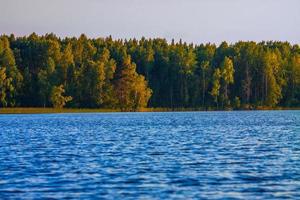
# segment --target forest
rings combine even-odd
[[[205,44],[189,44],[182,41],[168,41],[162,38],[148,39],[144,38],[123,40],[119,39],[114,40],[111,36],[104,38],[89,38],[83,34],[79,38],[71,37],[61,38],[52,33],[40,36],[32,32],[30,36],[16,37],[12,34],[0,36],[0,107],[51,107],[60,108],[64,107],[73,108],[115,108],[124,111],[137,111],[144,107],[159,108],[188,108],[200,110],[249,109],[256,109],[262,107],[300,107],[300,45],[293,45],[288,42],[270,41],[255,42],[251,41],[242,41],[232,44],[223,42],[219,45],[209,43]]]

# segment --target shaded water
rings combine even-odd
[[[300,111],[255,111],[253,112],[197,112],[165,113],[118,113],[96,114],[54,114],[32,115],[0,115],[0,199],[62,198],[89,199],[96,198],[119,199],[164,199],[168,198],[177,199],[221,199],[225,198],[240,199],[281,199],[286,198],[295,199],[300,198]]]

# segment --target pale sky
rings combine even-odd
[[[61,37],[70,36],[78,36],[83,32],[89,37],[104,37],[111,35],[115,38],[139,38],[143,36],[150,38],[159,37],[178,40],[180,37],[184,41],[198,44],[207,42],[218,43],[222,41],[235,42],[241,40],[252,40],[256,41],[267,40],[276,40],[287,41],[300,44],[300,0],[0,0],[0,34],[8,34],[13,33],[18,36],[28,35],[33,32],[39,34],[43,34],[52,32]]]

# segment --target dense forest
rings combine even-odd
[[[208,109],[253,109],[261,107],[295,107],[300,106],[300,47],[286,42],[238,42],[234,44],[222,43],[218,46],[209,43],[197,45],[181,42],[168,42],[164,39],[146,39],[114,40],[110,37],[105,38],[89,39],[83,34],[78,38],[60,38],[53,34],[39,36],[34,33],[27,37],[19,37],[3,35],[0,38],[0,107],[65,107],[80,108],[116,108],[126,111],[134,111],[144,107]]]

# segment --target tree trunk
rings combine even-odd
[[[204,73],[206,72],[203,72],[202,78],[203,82],[202,80],[203,85],[202,90],[202,106],[204,109],[205,99],[205,89],[206,85],[205,80],[205,74]]]

